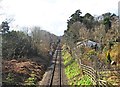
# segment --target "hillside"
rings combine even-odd
[[[119,82],[120,82],[119,69],[120,71],[119,65],[120,67],[120,32],[119,21],[118,16],[109,12],[107,13],[102,14],[101,16],[97,17],[92,16],[90,13],[87,13],[83,16],[81,16],[82,12],[80,10],[76,10],[76,12],[71,15],[69,21],[68,19],[67,26],[68,24],[67,30],[64,31],[63,40],[62,38],[63,43],[66,47],[63,49],[69,52],[72,58],[76,60],[80,66],[83,64],[87,66],[91,67],[98,72],[99,75],[100,73],[100,77],[98,76],[97,80],[103,80],[107,82],[108,82],[108,84],[116,85],[120,85]],[[74,85],[79,84],[77,83],[73,83]],[[86,74],[83,74],[83,76],[86,75]],[[78,83],[80,84],[82,84],[82,83]],[[107,73],[109,74],[104,74]],[[67,55],[66,53],[65,55]],[[84,72],[86,73],[86,71]],[[77,79],[76,81],[78,81]],[[104,71],[105,70],[107,71]]]
[[[59,37],[44,30],[41,30],[41,28],[36,26],[36,27],[30,27],[31,33],[20,31],[16,31],[14,30],[10,31],[10,27],[8,22],[6,21],[2,22],[1,26],[0,27],[0,33],[1,37],[0,40],[2,64],[2,85],[5,86],[5,85],[10,86],[8,85],[15,86],[17,85],[22,86],[34,86],[36,87],[42,84],[42,85],[49,86],[51,87],[56,85],[60,86],[64,85],[81,86],[87,86],[85,85],[92,86],[98,86],[96,85],[111,87],[120,85],[120,29],[119,22],[120,22],[119,18],[116,14],[108,12],[100,15],[100,16],[95,17],[89,13],[87,13],[81,17],[82,13],[80,10],[76,10],[75,13],[72,14],[67,21],[67,28],[64,32],[64,35]]]
[[[42,79],[43,75],[44,74],[46,70],[49,65],[51,59],[49,53],[51,51],[55,52],[54,51],[55,48],[53,48],[52,43],[56,44],[58,36],[57,38],[57,36],[46,31],[42,30],[38,27],[33,27],[33,28],[30,35],[27,34],[21,31],[8,31],[4,33],[3,31],[2,36],[2,56],[3,54],[2,63],[2,77],[3,85],[37,85],[40,80]]]

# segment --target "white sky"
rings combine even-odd
[[[67,23],[66,23],[69,18],[76,10],[80,9],[83,15],[84,14],[88,12],[93,15],[100,15],[107,12],[116,13],[117,15],[118,11],[118,1],[120,0],[2,0],[2,1],[0,0],[0,18],[1,18],[0,22],[4,20],[5,18],[10,16],[14,17],[15,21],[12,23],[15,27],[16,25],[23,26],[40,26],[41,28],[41,29],[49,31],[57,35],[63,35],[65,29],[66,30],[67,28]],[[3,14],[4,12],[5,14],[5,15]]]

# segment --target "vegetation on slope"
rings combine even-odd
[[[63,44],[65,44],[69,47],[68,49],[73,58],[75,53],[81,60],[82,64],[84,64],[92,67],[99,72],[101,73],[106,71],[103,70],[107,70],[106,72],[110,72],[109,75],[102,74],[99,78],[113,84],[119,85],[120,79],[119,73],[120,59],[120,33],[119,20],[118,16],[117,16],[113,13],[108,12],[101,15],[97,17],[92,16],[90,13],[87,13],[83,16],[81,16],[82,12],[79,10],[75,11],[70,17],[70,18],[67,23],[68,25],[67,30],[64,31],[63,40]],[[89,43],[88,42],[88,41],[92,41],[92,43]],[[97,45],[93,44],[94,43],[98,44]],[[114,71],[109,71],[112,69]],[[113,79],[117,78],[117,80],[115,80]],[[112,76],[113,80],[111,79]],[[93,45],[90,45],[91,44]]]
[[[92,81],[89,76],[85,75],[82,75],[81,69],[80,68],[78,64],[72,57],[68,51],[68,50],[65,49],[65,47],[64,45],[62,52],[63,60],[64,58],[65,71],[66,77],[67,75],[69,85],[92,85],[93,84]]]
[[[46,67],[41,63],[41,64],[37,62],[42,62],[40,60],[38,61],[34,61],[30,59],[28,59],[24,58],[26,59],[22,59],[16,60],[14,59],[6,61],[5,59],[3,62],[3,70],[2,68],[3,72],[2,70],[3,75],[2,82],[3,80],[3,85],[22,85],[33,84],[31,83],[37,84],[37,82],[41,80],[44,73],[46,69]],[[31,79],[35,79],[31,82],[29,80]],[[31,74],[34,74],[34,76],[31,76]]]
[[[21,31],[9,31],[9,27],[7,30],[4,30],[4,26],[3,25],[2,38],[2,53],[3,57],[2,64],[2,76],[3,85],[37,85],[37,82],[41,80],[43,75],[44,74],[46,69],[49,64],[50,59],[49,52],[52,48],[50,48],[52,42],[56,43],[57,36],[54,35],[42,30],[40,30],[40,27],[33,27],[31,33],[32,34],[28,34]],[[54,51],[53,49],[52,51]]]

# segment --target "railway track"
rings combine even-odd
[[[48,69],[41,82],[40,85],[46,85],[46,87],[52,87],[56,85],[59,87],[61,87],[63,85],[67,85],[67,83],[63,68],[63,66],[61,54],[61,48],[59,43],[57,47],[57,48],[53,56],[52,63],[51,61],[51,65],[52,66],[48,67]]]
[[[53,85],[57,85],[61,86],[61,57],[60,52],[61,52],[60,48],[60,44],[59,44],[56,50],[55,56],[53,58],[53,65],[54,63],[53,68],[50,80],[49,85],[49,87],[52,87]]]

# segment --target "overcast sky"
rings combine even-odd
[[[118,1],[120,0],[2,0],[2,1],[0,0],[0,18],[1,18],[0,22],[4,20],[7,17],[12,17],[16,20],[12,23],[15,27],[16,25],[23,26],[39,26],[42,28],[40,29],[46,30],[57,35],[63,35],[65,29],[66,30],[67,28],[67,23],[66,23],[69,18],[76,10],[80,9],[83,15],[88,12],[92,14],[93,15],[100,15],[104,13],[109,12],[117,14],[118,12]]]

